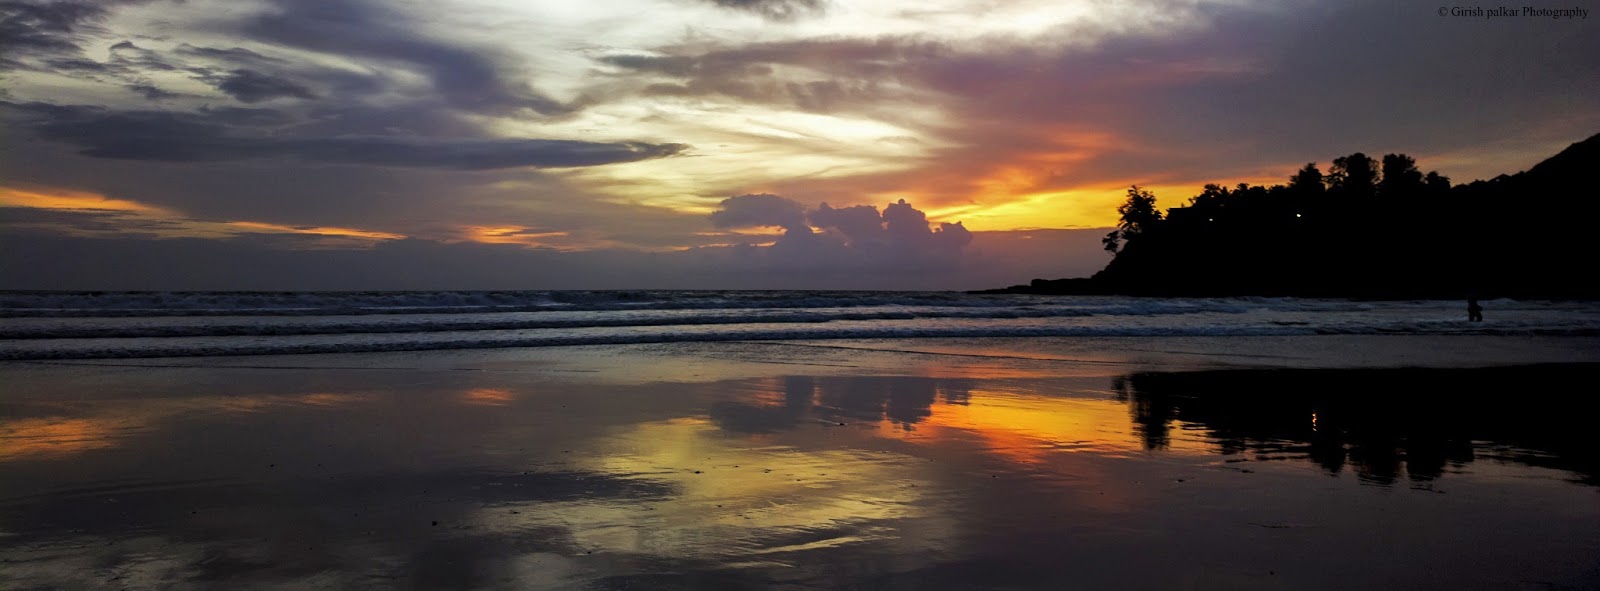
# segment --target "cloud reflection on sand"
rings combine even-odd
[[[0,462],[37,460],[117,447],[123,438],[159,431],[159,423],[176,419],[186,413],[218,414],[263,413],[287,407],[317,407],[330,408],[368,399],[369,395],[318,392],[320,393],[247,397],[221,396],[186,398],[160,398],[133,401],[115,408],[85,408],[79,404],[53,404],[46,406],[64,414],[0,421]]]
[[[928,476],[914,459],[900,454],[851,448],[805,449],[766,440],[762,436],[728,437],[706,420],[677,419],[644,424],[610,439],[593,461],[596,471],[669,483],[678,493],[661,506],[610,508],[626,512],[613,522],[647,524],[645,528],[592,528],[598,534],[588,540],[604,548],[679,557],[736,556],[782,561],[786,552],[894,538],[899,520],[929,517]],[[932,551],[945,536],[926,531],[914,543]]]
[[[987,378],[908,367],[903,375],[803,375],[638,384],[552,384],[540,374],[316,369],[46,370],[52,388],[21,390],[0,409],[8,441],[44,441],[5,448],[8,474],[0,488],[0,546],[9,560],[0,587],[410,586],[487,588],[842,587],[897,583],[916,588],[1050,587],[1069,579],[1090,587],[1171,588],[1201,580],[1232,589],[1290,572],[1297,587],[1382,585],[1410,580],[1385,576],[1472,559],[1460,578],[1515,574],[1491,548],[1538,548],[1552,563],[1584,553],[1600,516],[1584,503],[1593,456],[1572,419],[1539,406],[1471,410],[1448,395],[1395,403],[1398,394],[1447,384],[1453,394],[1527,387],[1564,374],[1556,370],[1221,372],[1134,374],[1122,379],[1023,375]],[[1360,386],[1377,397],[1329,406],[1322,397]],[[1439,532],[1475,536],[1488,541],[1468,548],[1439,544]],[[1351,560],[1364,561],[1360,572],[1326,571]],[[1395,528],[1375,546],[1371,533],[1378,525]],[[1482,516],[1491,527],[1459,519],[1464,512]]]
[[[506,389],[500,388],[473,388],[462,394],[462,400],[468,404],[490,406],[505,406],[515,401],[516,394]]]
[[[131,419],[105,418],[75,418],[54,416],[39,418],[31,418],[0,422],[0,462],[27,459],[51,458],[115,446],[117,437],[124,431],[137,427],[137,423]]]

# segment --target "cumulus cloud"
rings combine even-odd
[[[747,246],[736,250],[738,262],[760,270],[803,270],[815,273],[850,272],[880,272],[894,274],[918,272],[945,273],[956,271],[963,266],[964,250],[974,237],[961,223],[940,223],[937,228],[931,228],[925,214],[904,200],[889,204],[881,213],[874,206],[856,206],[839,209],[823,204],[810,212],[799,202],[772,194],[736,196],[725,200],[709,217],[715,226],[720,228],[781,227],[786,231],[770,246]],[[813,232],[813,226],[822,229],[821,233]]]
[[[814,211],[810,213],[810,219],[818,226],[837,230],[850,242],[856,244],[867,244],[884,241],[884,220],[875,206],[861,205],[835,209],[824,202]]]
[[[709,218],[715,227],[725,229],[732,229],[758,227],[778,227],[790,231],[810,232],[803,206],[797,202],[773,194],[750,194],[727,198],[720,203],[718,209],[710,214]]]
[[[1430,9],[1377,1],[1260,3],[1139,1],[1130,8],[1101,2],[1087,10],[1050,3],[962,0],[949,11],[905,1],[833,11],[826,0],[663,0],[639,5],[662,19],[657,27],[612,27],[603,9],[550,10],[544,3],[473,2],[471,8],[378,0],[271,0],[171,2],[171,11],[126,9],[140,0],[0,0],[0,70],[7,70],[0,120],[15,141],[1,144],[0,177],[8,184],[95,190],[212,219],[255,219],[314,226],[359,226],[381,217],[384,229],[442,240],[468,226],[570,230],[575,244],[667,249],[750,239],[773,246],[701,247],[672,261],[706,261],[707,277],[790,276],[803,288],[807,278],[889,277],[888,269],[906,271],[907,288],[958,263],[969,277],[991,268],[973,262],[996,235],[927,221],[917,207],[988,229],[1107,224],[1128,182],[1157,186],[1164,204],[1183,198],[1186,184],[1270,180],[1301,164],[1356,151],[1406,151],[1461,180],[1513,171],[1553,152],[1596,125],[1600,36],[1578,34],[1583,21],[1438,19]],[[542,172],[537,168],[617,163],[679,154],[681,139],[703,147],[692,166],[646,164],[613,170]],[[791,196],[728,202],[709,224],[684,196],[748,192]],[[784,228],[785,236],[703,232],[711,226]],[[1072,256],[1066,248],[1025,249],[1020,238],[1008,243],[1040,261]],[[907,195],[905,207],[835,195]],[[93,228],[128,222],[99,217]],[[39,217],[36,228],[66,223]],[[205,165],[149,166],[149,161]],[[1084,252],[1104,254],[1091,239]]]
[[[782,259],[766,247],[713,247],[667,252],[608,249],[567,252],[516,245],[412,239],[369,241],[362,247],[329,243],[326,237],[291,233],[235,235],[224,239],[130,237],[120,225],[107,225],[105,235],[122,228],[117,237],[78,237],[22,232],[9,225],[0,235],[0,273],[17,289],[208,290],[559,289],[979,289],[1020,283],[1034,277],[1086,276],[1105,264],[1105,252],[1097,247],[1101,230],[1055,230],[1026,233],[977,233],[959,263],[947,257],[932,265],[904,260],[872,260],[836,267],[822,256],[847,258],[861,254],[843,247],[820,256],[815,248],[796,253],[810,258]],[[0,221],[11,213],[0,208]]]

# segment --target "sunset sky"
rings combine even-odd
[[[0,0],[0,289],[983,288],[1094,272],[1108,258],[1097,243],[1129,184],[1153,188],[1165,207],[1183,203],[1206,183],[1280,183],[1299,166],[1354,152],[1405,152],[1458,183],[1522,170],[1600,129],[1600,14],[1583,19],[1440,17],[1438,5],[1410,1],[732,0]]]

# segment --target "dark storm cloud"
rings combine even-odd
[[[190,113],[155,111],[115,111],[95,107],[0,103],[0,110],[15,114],[39,137],[78,146],[82,155],[111,159],[176,162],[221,162],[279,157],[309,162],[461,170],[484,170],[521,167],[550,168],[595,166],[671,156],[685,150],[685,145],[632,142],[605,143],[561,140],[481,138],[441,139],[406,137],[288,137],[242,132],[227,125],[256,118],[259,123],[270,111],[221,110]]]
[[[8,37],[8,67],[69,74],[83,78],[117,83],[148,100],[161,100],[183,96],[153,85],[146,76],[156,72],[184,71],[242,102],[250,103],[279,98],[316,99],[317,93],[297,78],[307,78],[336,91],[362,95],[376,92],[384,87],[371,76],[319,67],[303,67],[299,76],[284,73],[292,64],[241,48],[221,49],[198,47],[185,44],[166,55],[124,39],[110,46],[104,59],[85,55],[81,48],[87,40],[112,34],[98,26],[120,5],[136,4],[150,0],[116,0],[94,3],[60,0],[48,3],[0,0],[6,12],[0,27]]]
[[[11,232],[40,229],[49,234],[59,234],[61,229],[122,235],[139,234],[142,229],[137,225],[145,222],[126,211],[104,210],[66,210],[0,206],[0,226]]]
[[[51,70],[59,71],[93,73],[113,73],[119,70],[112,65],[84,58],[53,58],[42,62]]]
[[[178,55],[218,62],[227,63],[250,67],[279,67],[287,63],[286,60],[266,56],[251,50],[239,47],[227,48],[219,48],[196,46],[185,43],[178,46],[173,52]]]
[[[83,43],[93,34],[99,32],[99,26],[116,6],[146,3],[153,0],[0,0],[0,69],[41,69],[50,60],[68,60],[81,56]]]
[[[125,40],[114,45],[109,49],[111,56],[111,63],[133,70],[148,71],[171,71],[179,69],[177,65],[169,61],[156,52],[136,45],[130,41]]]
[[[826,0],[705,0],[721,8],[741,11],[754,14],[773,21],[790,21],[805,17],[821,16],[826,10]]]
[[[283,111],[269,108],[239,107],[213,107],[207,106],[199,109],[197,113],[209,120],[223,125],[242,126],[272,126],[289,124],[294,121],[293,117]]]
[[[216,88],[242,102],[253,103],[279,98],[316,99],[317,95],[308,87],[295,81],[249,69],[237,69],[216,80]]]
[[[387,9],[383,4],[367,0],[272,0],[275,10],[252,18],[241,26],[240,33],[258,41],[341,56],[375,59],[410,66],[428,77],[437,93],[452,107],[472,111],[497,114],[510,114],[524,108],[547,116],[571,111],[569,107],[538,93],[519,80],[525,76],[505,58],[480,50],[425,37],[402,15]]]
[[[125,88],[151,101],[159,101],[179,97],[184,95],[162,89],[152,84],[142,83],[132,83],[125,85]]]
[[[243,102],[256,102],[271,98],[288,97],[305,99],[326,98],[341,104],[359,104],[362,100],[381,93],[390,88],[389,77],[378,69],[359,68],[354,70],[302,63],[266,55],[241,47],[219,48],[181,44],[170,53],[189,61],[185,67],[195,78],[211,85]]]
[[[12,0],[0,1],[0,40],[9,51],[28,52],[71,52],[79,50],[79,35],[84,28],[104,17],[108,12],[103,2],[76,2],[72,1],[40,2]]]

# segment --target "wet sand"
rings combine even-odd
[[[1593,345],[1570,340],[1509,351],[1507,341],[1452,341],[1441,347],[1368,339],[1233,343],[1130,342],[1113,347],[1039,349],[1037,342],[701,344],[482,352],[3,364],[0,392],[0,589],[404,588],[1379,589],[1586,589],[1600,587],[1600,460],[1585,396],[1565,384],[1594,384],[1600,364],[1525,362],[1583,360]],[[1349,353],[1393,346],[1418,353],[1403,363]]]

